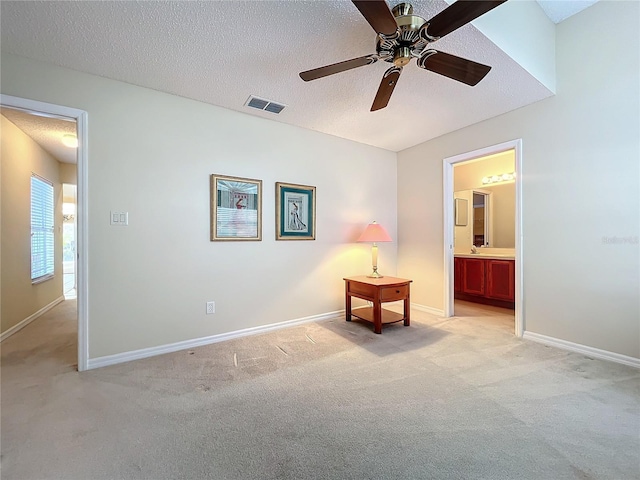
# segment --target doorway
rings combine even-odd
[[[63,267],[63,293],[66,300],[77,299],[76,266],[77,255],[76,242],[76,220],[77,202],[76,198],[77,184],[62,183],[63,199],[62,207],[63,221],[62,229]]]
[[[490,247],[500,248],[500,244],[496,243],[499,236],[496,227],[492,221],[492,213],[496,209],[490,195],[478,200],[479,225],[482,222],[482,232],[478,228],[477,239],[474,230],[473,213],[476,194],[489,193],[482,190],[471,188],[455,197],[467,200],[462,202],[454,199],[454,166],[467,162],[477,161],[485,157],[502,154],[513,150],[515,158],[513,172],[498,172],[494,175],[482,177],[483,186],[499,182],[503,173],[504,179],[512,182],[515,187],[515,227],[509,232],[513,238],[515,265],[510,266],[514,269],[515,284],[513,294],[515,309],[514,334],[521,338],[524,332],[524,321],[522,295],[523,290],[522,273],[522,235],[521,182],[522,148],[522,140],[518,139],[478,150],[443,159],[444,223],[445,294],[444,305],[444,317],[452,317],[455,312],[455,271],[460,262],[454,262],[454,252],[459,252],[468,245],[469,249],[467,253],[471,256],[483,248]],[[468,223],[460,225],[455,221],[460,217],[455,210],[459,204],[468,205]],[[472,267],[481,270],[480,259],[472,256]],[[496,271],[500,275],[499,270],[505,271],[508,266],[495,263]]]
[[[0,106],[45,119],[55,119],[75,122],[77,140],[76,167],[76,211],[73,217],[73,241],[75,248],[75,262],[73,266],[73,280],[77,302],[77,334],[78,342],[77,363],[79,372],[86,370],[88,365],[88,291],[87,278],[88,274],[87,247],[88,232],[87,227],[87,213],[88,209],[87,196],[87,112],[78,109],[27,99],[0,94]]]

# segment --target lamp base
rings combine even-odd
[[[377,270],[377,267],[374,267],[374,269],[372,273],[366,276],[369,278],[383,278],[383,275],[379,274]]]

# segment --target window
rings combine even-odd
[[[53,184],[32,173],[31,182],[31,277],[32,283],[38,283],[52,278],[54,271],[54,191]]]

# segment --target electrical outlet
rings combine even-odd
[[[214,301],[210,301],[206,303],[206,313],[209,314],[214,314],[215,312],[215,303]]]

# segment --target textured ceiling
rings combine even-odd
[[[492,66],[490,74],[474,88],[418,68],[414,62],[405,67],[388,107],[373,113],[369,110],[382,76],[389,64],[382,62],[306,83],[297,74],[302,71],[375,52],[375,33],[350,1],[307,1],[73,2],[1,1],[1,43],[3,51],[209,103],[249,114],[330,134],[394,151],[400,150],[548,97],[552,94],[532,76],[471,25],[466,25],[434,44],[434,48]],[[248,108],[244,104],[251,94],[288,106],[279,115]],[[415,0],[414,13],[428,19],[448,6],[443,0]]]
[[[537,0],[545,13],[555,24],[559,23],[575,14],[596,3],[599,0]]]
[[[61,142],[62,138],[65,134],[76,136],[76,122],[72,120],[67,120],[48,116],[36,115],[24,111],[1,107],[0,113],[24,132],[28,135],[46,151],[59,161],[67,163],[77,163],[77,149],[64,146]]]

